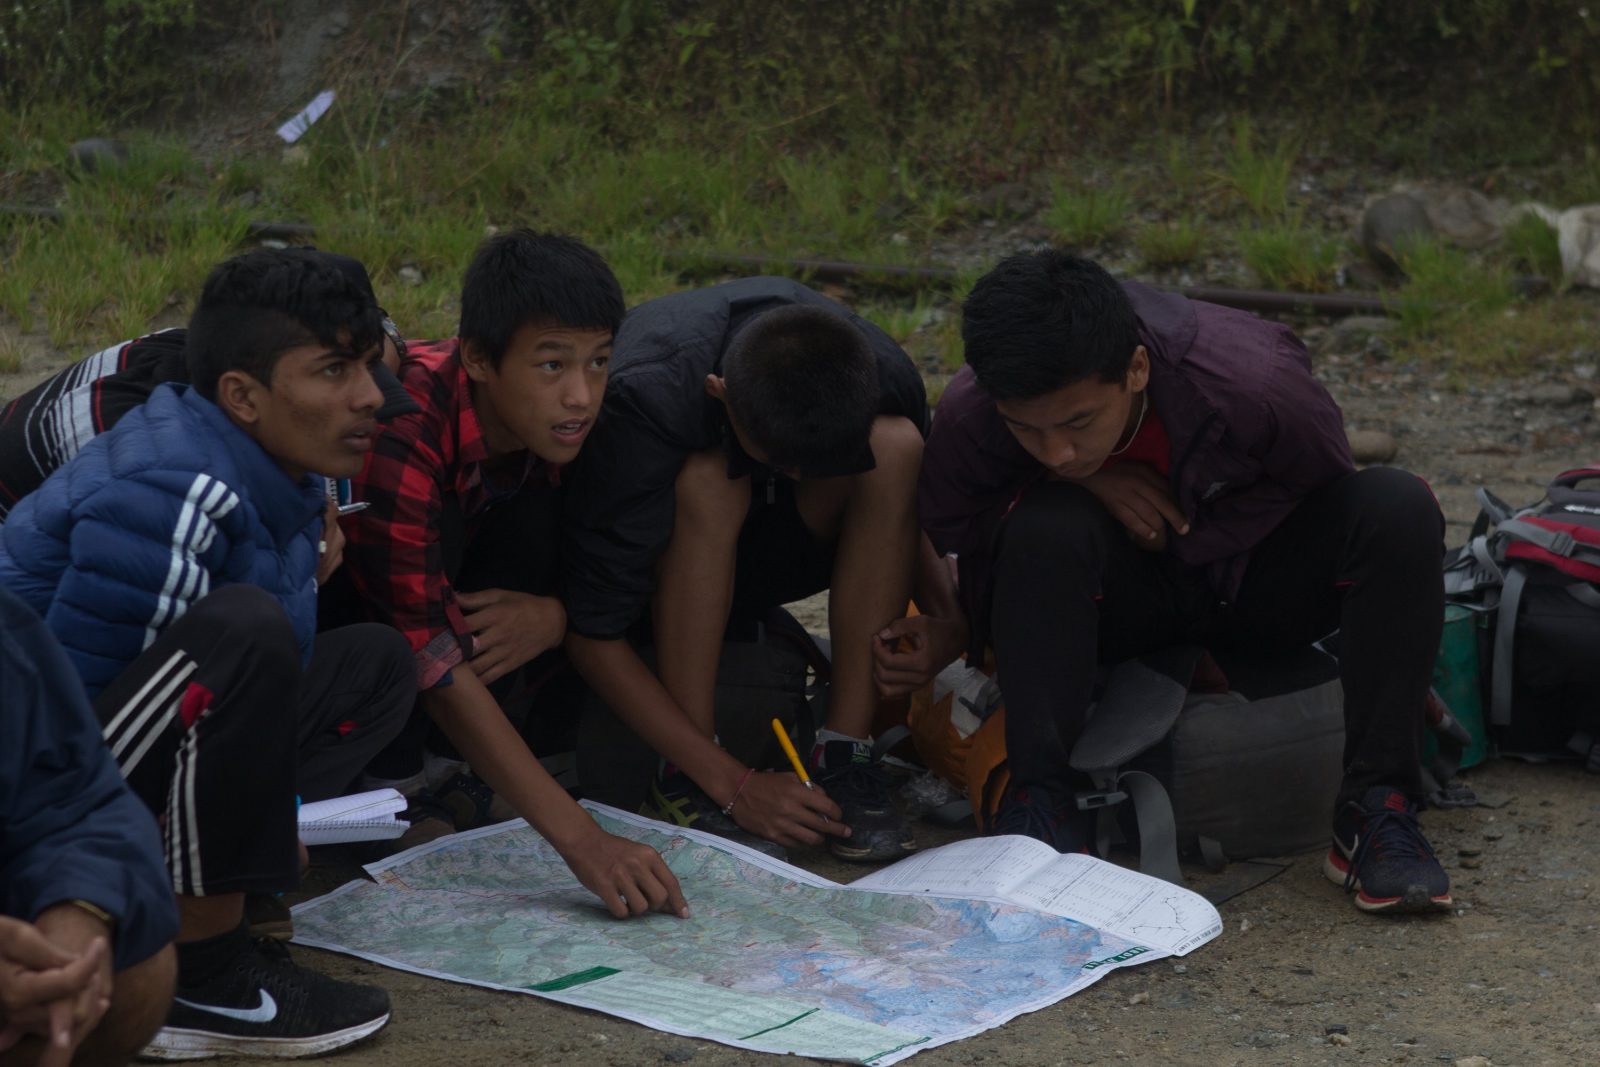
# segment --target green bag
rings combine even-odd
[[[1451,716],[1471,738],[1464,746],[1456,769],[1464,769],[1483,763],[1490,754],[1483,704],[1479,662],[1481,613],[1451,603],[1444,608],[1444,625],[1432,680],[1433,689]],[[1435,729],[1426,732],[1423,761],[1425,767],[1433,767],[1439,752],[1439,731]]]

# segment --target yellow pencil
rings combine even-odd
[[[801,760],[780,720],[775,718],[771,720],[773,730],[776,735],[783,750],[803,785],[810,790],[814,788],[810,778]]]

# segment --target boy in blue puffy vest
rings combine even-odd
[[[381,314],[369,292],[314,252],[282,250],[250,252],[213,269],[188,327],[189,387],[165,384],[21,501],[0,532],[0,582],[36,610],[63,646],[85,687],[122,776],[162,823],[168,873],[179,911],[177,993],[168,1021],[145,1054],[183,1060],[227,1053],[317,1054],[361,1039],[387,1023],[390,1002],[383,990],[330,980],[250,941],[242,918],[245,893],[274,893],[295,885],[299,866],[294,803],[338,795],[403,724],[416,685],[409,650],[393,630],[368,624],[315,635],[316,591],[340,558],[338,527],[325,525],[325,479],[356,474],[375,437],[382,395],[371,373],[381,354]]]

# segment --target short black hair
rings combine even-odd
[[[621,286],[604,259],[592,248],[569,236],[518,229],[490,237],[481,243],[464,275],[459,336],[462,343],[473,343],[495,368],[499,366],[517,330],[528,325],[618,331],[625,309]]]
[[[286,350],[315,343],[364,352],[382,339],[381,317],[363,268],[360,280],[328,254],[306,249],[257,249],[224,261],[210,271],[189,322],[185,354],[191,383],[203,397],[214,400],[219,377],[231,370],[242,371],[269,387],[276,362]]]
[[[878,411],[880,388],[876,358],[864,334],[848,319],[815,305],[789,305],[758,314],[735,335],[721,361],[728,406],[735,422],[772,466],[818,477],[851,465],[868,445],[872,425]]]
[[[997,400],[1033,399],[1082,380],[1123,381],[1139,342],[1138,318],[1124,289],[1108,272],[1092,261],[1053,249],[1010,256],[977,281],[962,306],[962,335],[966,359],[984,390]]]

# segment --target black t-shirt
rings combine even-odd
[[[617,334],[602,414],[576,460],[562,475],[566,493],[563,547],[564,600],[572,630],[592,638],[619,638],[642,616],[654,589],[655,563],[671,539],[676,477],[690,455],[721,447],[729,453],[730,478],[763,470],[738,448],[722,404],[705,393],[705,376],[717,372],[731,339],[753,316],[778,307],[800,304],[819,307],[850,321],[865,335],[878,363],[880,397],[878,414],[907,417],[926,435],[929,414],[921,375],[906,353],[882,330],[819,293],[787,278],[757,277],[662,297],[631,310]],[[864,449],[859,463],[848,474],[872,468],[870,450]]]

